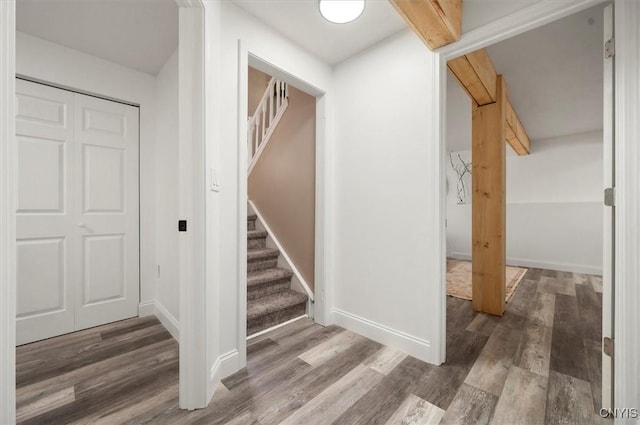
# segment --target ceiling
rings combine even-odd
[[[153,75],[157,74],[178,45],[178,9],[174,0],[21,0],[17,2],[17,30],[89,54]]]
[[[531,139],[541,139],[601,129],[603,118],[603,6],[599,5],[489,47],[487,50],[498,72],[504,75],[508,84],[509,98]]]
[[[238,6],[254,16],[316,56],[329,64],[334,65],[402,30],[407,27],[404,21],[387,0],[367,0],[364,12],[356,21],[348,24],[334,24],[327,21],[319,14],[318,0],[231,0]]]
[[[535,140],[546,139],[603,129],[603,60],[602,55],[603,35],[603,5],[599,5],[488,47],[488,52],[498,73],[504,75],[508,88],[508,95],[534,146]],[[451,121],[459,119],[470,120],[470,102],[454,78],[448,78],[448,98],[451,103],[448,108]],[[449,125],[451,136],[448,140],[448,150],[470,150],[471,125]]]

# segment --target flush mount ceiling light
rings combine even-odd
[[[365,0],[319,0],[319,7],[321,15],[330,22],[340,24],[351,22],[358,18],[363,12],[365,5]]]

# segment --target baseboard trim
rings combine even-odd
[[[140,302],[138,309],[138,315],[139,317],[143,317],[150,316],[155,314],[155,308],[154,306],[155,304],[153,300],[150,301]]]
[[[236,372],[240,369],[239,362],[239,351],[237,350],[232,350],[219,356],[211,368],[210,373],[210,385],[214,388],[220,381]]]
[[[438,354],[432,350],[430,341],[411,335],[348,312],[337,309],[332,309],[333,323],[385,345],[399,349],[420,360],[430,363],[439,364],[439,358]]]
[[[568,272],[585,274],[602,275],[602,267],[579,264],[563,263],[526,259],[521,258],[507,257],[506,262],[508,266],[527,267]],[[472,257],[470,254],[456,252],[452,252],[448,257],[450,258],[470,261]]]
[[[154,313],[159,320],[162,324],[169,332],[175,340],[179,342],[179,330],[180,328],[178,320],[170,313],[168,311],[161,303],[156,300],[154,303]]]

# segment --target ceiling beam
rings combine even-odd
[[[497,102],[497,97],[497,73],[493,64],[485,49],[481,49],[455,59],[448,61],[448,68],[452,73],[477,106],[482,106]],[[530,140],[509,99],[505,103],[506,111],[506,140],[518,155],[527,155],[530,151]]]
[[[389,0],[406,22],[431,50],[434,50],[458,40],[461,34],[462,10],[462,0]]]

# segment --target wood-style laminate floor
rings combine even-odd
[[[596,414],[600,407],[600,360],[601,280],[594,276],[530,269],[501,318],[473,312],[469,301],[447,298],[447,362],[439,367],[425,363],[336,326],[322,327],[304,319],[249,341],[247,368],[224,380],[208,409],[190,412],[178,409],[178,345],[155,318],[132,319],[17,348],[17,407],[19,424],[258,424],[262,425],[281,424],[575,424],[608,423]]]

